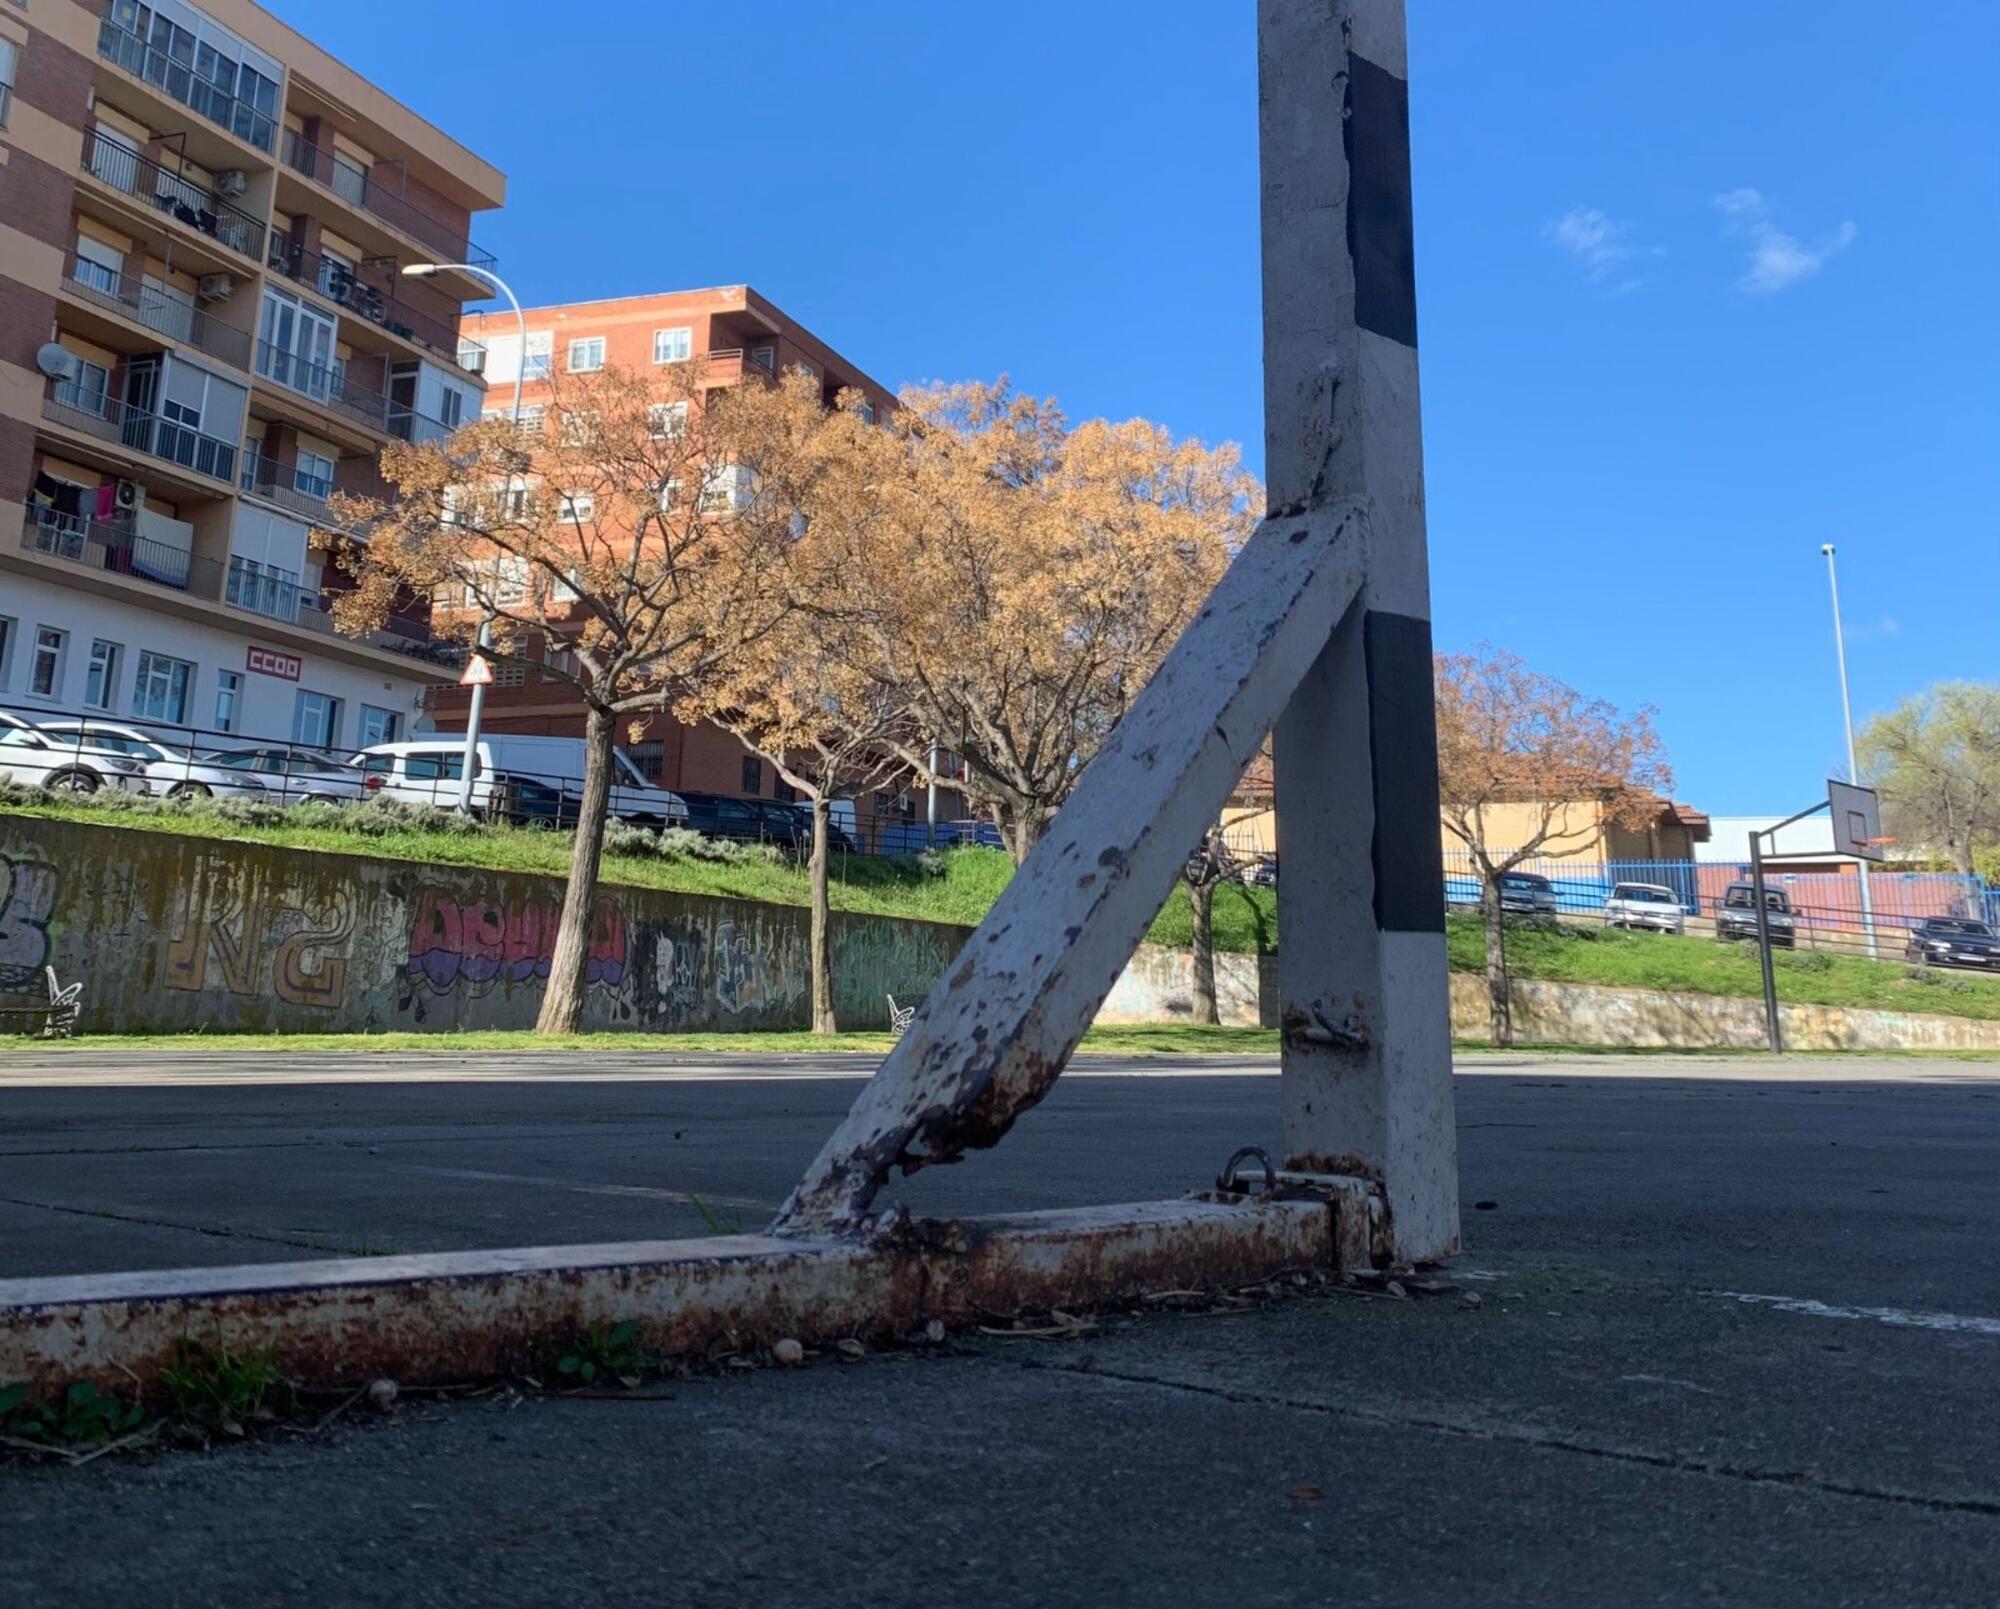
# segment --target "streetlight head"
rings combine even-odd
[[[425,262],[404,265],[399,272],[404,277],[419,277],[426,278],[435,277],[440,271],[440,264]]]
[[[1835,552],[1835,546],[1831,543],[1825,543],[1821,545],[1820,551],[1824,555],[1830,557],[1834,556]]]

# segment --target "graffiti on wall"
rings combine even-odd
[[[344,1004],[356,921],[353,890],[337,885],[315,898],[252,875],[243,864],[210,860],[179,894],[164,959],[164,984],[173,990],[198,994],[214,988],[242,998],[270,993],[287,1005],[333,1011]]]
[[[60,883],[56,867],[42,862],[0,856],[0,989],[13,990],[33,988],[41,982],[41,971],[50,958],[48,927],[54,910]]]
[[[716,925],[713,943],[713,987],[715,1000],[724,1012],[734,1015],[783,1009],[809,994],[809,952],[802,936],[794,926],[770,932],[762,920],[740,923],[726,915]]]
[[[953,950],[942,933],[930,929],[869,922],[841,922],[835,933],[836,1007],[844,1025],[887,1020],[887,997],[893,995],[902,1006],[922,1002],[949,964]]]
[[[559,905],[530,895],[497,900],[474,896],[461,899],[450,890],[433,886],[420,892],[412,912],[406,970],[409,977],[438,995],[459,991],[477,995],[499,988],[545,982],[550,973],[559,923]],[[586,983],[591,988],[617,992],[629,975],[626,919],[608,895],[596,903],[587,950]]]

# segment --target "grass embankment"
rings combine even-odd
[[[446,813],[316,807],[239,809],[202,802],[187,806],[55,798],[21,789],[0,791],[0,812],[415,862],[566,875],[568,836],[544,831],[466,824]],[[1516,978],[1727,996],[1757,996],[1762,989],[1755,951],[1748,945],[1569,926],[1509,925],[1509,964]],[[836,856],[832,897],[836,910],[966,925],[977,924],[1012,876],[1008,857],[999,850],[964,848],[921,859]],[[1801,950],[1776,956],[1778,995],[1791,1002],[2000,1019],[2000,979]],[[803,906],[808,898],[804,866],[774,852],[713,845],[693,854],[638,834],[617,834],[603,864],[607,883]],[[1275,891],[1224,884],[1215,891],[1215,944],[1219,951],[1250,953],[1277,949]],[[1462,972],[1482,969],[1485,943],[1478,918],[1454,914],[1447,921],[1451,966]],[[1152,942],[1184,949],[1190,940],[1191,918],[1185,891],[1177,888],[1147,935]]]

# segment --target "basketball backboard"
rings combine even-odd
[[[1886,841],[1882,836],[1878,796],[1875,790],[1831,780],[1827,784],[1835,852],[1873,861],[1882,860]]]

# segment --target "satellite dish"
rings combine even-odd
[[[45,375],[58,380],[70,380],[76,378],[80,371],[79,358],[59,343],[52,342],[43,345],[37,350],[36,359],[37,368]]]

